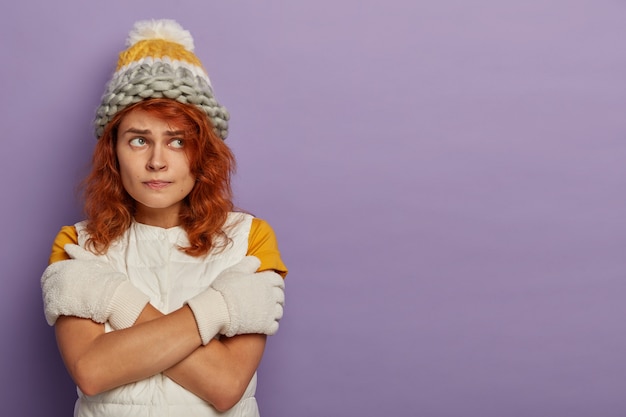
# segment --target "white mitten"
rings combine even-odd
[[[219,333],[229,337],[239,334],[257,333],[271,335],[276,333],[283,314],[284,296],[284,281],[282,277],[273,271],[256,272],[260,265],[259,259],[253,256],[247,256],[240,262],[226,269],[219,274],[208,289],[187,301],[194,314],[203,343],[206,344]]]
[[[41,279],[45,316],[49,325],[53,325],[59,316],[64,315],[91,319],[96,322],[101,323],[109,322],[114,329],[120,329],[132,326],[143,309],[149,301],[148,297],[130,283],[126,275],[113,269],[110,264],[100,259],[90,252],[77,245],[69,244],[63,248],[72,259],[55,262],[46,268]]]

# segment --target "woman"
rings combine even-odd
[[[129,37],[129,48],[120,54],[118,67],[106,90],[96,118],[97,145],[94,153],[92,170],[85,183],[85,221],[63,228],[55,239],[49,265],[41,279],[47,323],[54,325],[60,351],[69,372],[79,388],[74,416],[259,416],[255,395],[256,373],[268,336],[277,331],[284,301],[284,276],[288,273],[280,257],[274,234],[268,224],[247,214],[233,212],[230,179],[235,160],[226,144],[228,112],[216,102],[208,77],[193,52],[193,38],[174,21],[138,21]]]

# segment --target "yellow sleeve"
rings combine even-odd
[[[248,255],[257,256],[261,261],[260,271],[267,270],[274,270],[284,278],[286,277],[288,270],[281,259],[275,234],[270,225],[266,221],[255,218],[252,221],[248,244]]]
[[[269,224],[265,221],[260,219],[253,218],[248,243],[248,250],[247,255],[252,255],[258,257],[261,261],[261,265],[260,270],[274,270],[284,277],[288,274],[288,270],[281,259],[276,238],[273,230]],[[70,259],[63,247],[67,244],[78,244],[78,238],[75,226],[63,226],[53,242],[51,254],[49,260],[49,264],[59,261]]]
[[[78,244],[78,235],[75,226],[63,226],[53,242],[51,254],[49,260],[49,264],[59,261],[69,259],[69,257],[65,251],[63,247],[67,244]]]

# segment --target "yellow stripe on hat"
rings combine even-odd
[[[201,68],[203,67],[200,61],[194,53],[184,48],[181,44],[161,39],[151,39],[138,42],[126,50],[120,53],[117,66],[116,71],[136,61],[150,57],[157,59],[168,57],[172,60],[183,61]]]

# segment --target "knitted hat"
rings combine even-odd
[[[223,139],[227,138],[229,114],[226,109],[218,104],[214,96],[210,80],[200,61],[193,52],[194,48],[193,38],[190,33],[173,20],[148,20],[136,22],[127,40],[128,49],[120,53],[116,70],[108,84],[100,105],[97,110],[95,122],[96,138],[100,138],[106,125],[116,114],[127,106],[149,98],[169,98],[184,103],[193,104],[207,114],[218,136]]]

